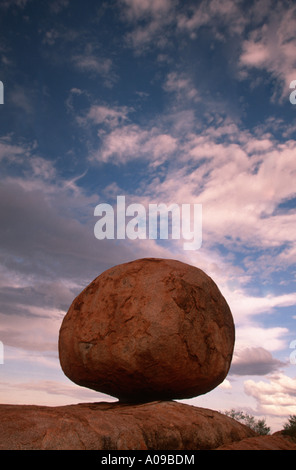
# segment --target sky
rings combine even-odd
[[[0,105],[0,338],[4,352],[0,367],[0,403],[55,405],[94,401],[114,401],[111,397],[77,386],[64,376],[59,363],[57,345],[61,322],[75,296],[103,271],[118,264],[145,257],[156,257],[176,259],[203,269],[216,283],[231,308],[236,328],[236,340],[232,365],[225,382],[207,394],[183,402],[222,411],[234,408],[264,419],[273,431],[279,430],[291,414],[296,414],[296,372],[295,355],[296,325],[296,188],[296,106],[291,99],[291,82],[296,79],[296,4],[291,1],[147,0],[73,1],[0,0],[0,79],[3,84],[4,103]],[[141,204],[145,207],[153,203],[202,205],[202,246],[195,250],[184,250],[183,239],[97,239],[94,234],[96,205],[106,203],[116,208],[117,196],[125,196],[127,204]]]

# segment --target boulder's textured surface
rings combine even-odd
[[[248,438],[245,438],[240,441],[230,444],[222,446],[215,450],[296,450],[296,442],[292,441],[289,437],[283,435],[279,432],[272,435],[260,436]]]
[[[59,338],[59,354],[61,366],[65,374],[75,383],[116,397],[123,401],[136,402],[178,398],[187,398],[203,394],[211,390],[224,380],[230,367],[234,344],[234,327],[232,315],[226,301],[212,279],[199,269],[175,260],[148,258],[119,265],[104,272],[93,281],[76,297],[62,323]]]
[[[178,450],[213,449],[255,435],[250,429],[238,422],[218,412],[174,402],[153,402],[144,404],[132,405],[113,403],[89,403],[56,407],[21,405],[0,405],[0,450]]]

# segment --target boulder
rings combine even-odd
[[[234,344],[234,325],[232,315],[228,305],[214,281],[200,269],[175,260],[148,258],[119,265],[107,270],[91,282],[74,300],[61,325],[59,337],[59,355],[61,366],[66,376],[77,384],[108,394],[126,402],[140,402],[178,398],[188,398],[209,392],[224,380],[230,367]]]
[[[214,449],[256,434],[248,428],[231,418],[217,412],[176,402],[152,402],[143,404],[131,405],[119,403],[88,403],[55,407],[24,405],[0,405],[0,450],[201,450]]]
[[[296,442],[287,436],[280,433],[282,432],[277,432],[272,435],[259,436],[255,437],[245,438],[240,441],[229,444],[224,444],[215,450],[296,450]]]

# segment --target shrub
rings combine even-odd
[[[296,441],[296,415],[290,415],[290,416],[287,423],[284,426],[282,433],[289,436],[295,441]]]
[[[224,414],[238,421],[247,426],[258,434],[261,435],[266,435],[270,433],[270,429],[271,428],[266,425],[265,419],[262,419],[256,420],[255,417],[243,412],[244,411],[240,411],[233,409],[229,410],[231,411],[225,411]]]

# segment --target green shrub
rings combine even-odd
[[[287,423],[284,426],[283,431],[282,431],[284,435],[288,435],[289,436],[294,440],[296,441],[296,415],[290,415],[290,416]]]
[[[240,411],[233,409],[229,410],[231,411],[225,411],[224,414],[238,421],[247,426],[258,434],[261,435],[266,435],[270,433],[270,429],[271,428],[266,425],[265,419],[257,420],[256,421],[255,417],[243,412],[244,411]]]

